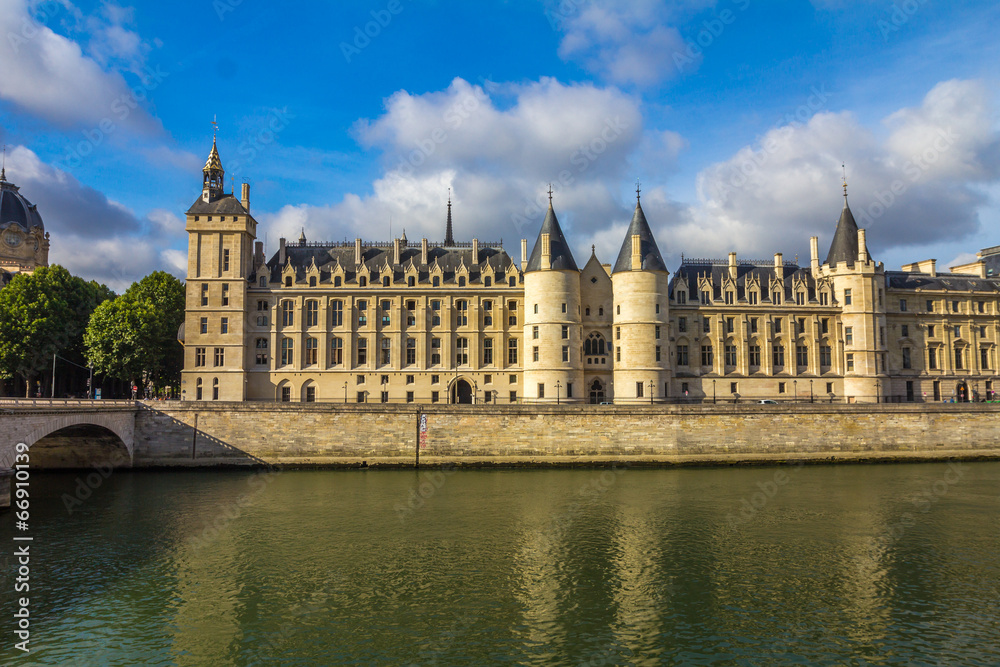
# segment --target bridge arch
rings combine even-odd
[[[119,410],[109,411],[85,410],[33,411],[12,411],[4,415],[3,421],[9,435],[9,441],[0,450],[0,468],[11,468],[14,463],[14,448],[17,443],[25,443],[29,449],[45,437],[75,426],[98,426],[116,435],[127,451],[128,459],[127,464],[131,466],[134,456],[135,410]]]

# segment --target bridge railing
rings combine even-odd
[[[128,399],[57,399],[35,398],[21,398],[5,397],[0,399],[0,407],[30,408],[28,407],[49,408],[76,407],[135,407],[139,402]]]

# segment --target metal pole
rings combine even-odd
[[[716,402],[716,380],[713,379],[713,404],[717,403]]]
[[[52,379],[51,396],[54,400],[55,388],[55,383],[56,361],[57,356],[54,352],[53,356]]]
[[[88,384],[88,399],[91,400],[93,399],[93,366],[90,366],[90,378]]]

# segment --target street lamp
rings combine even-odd
[[[652,406],[653,402],[656,384],[653,380],[649,380],[650,394],[650,403]]]
[[[876,379],[876,397],[877,403],[880,403],[881,392],[880,391],[880,380]]]
[[[797,379],[793,380],[793,385],[794,401],[796,402],[798,401],[797,386]]]
[[[713,404],[717,403],[716,402],[716,381],[717,380],[713,379]]]
[[[561,386],[562,386],[560,381],[557,381],[556,385],[555,386],[557,394],[556,396],[557,400],[557,405],[561,404],[560,403],[560,393]]]
[[[814,403],[813,385],[813,381],[814,380],[810,379],[810,403]]]
[[[348,401],[348,382],[345,381],[344,385],[345,397],[345,401],[344,399],[345,405],[346,405]]]

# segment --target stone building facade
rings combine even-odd
[[[810,266],[801,267],[777,254],[772,261],[685,259],[671,277],[639,201],[614,265],[602,263],[594,252],[580,269],[551,203],[530,253],[523,238],[519,263],[499,243],[455,242],[449,201],[444,242],[410,243],[405,236],[385,242],[310,243],[303,234],[296,243],[281,239],[276,254],[266,258],[250,210],[249,185],[243,184],[240,199],[224,191],[224,173],[215,142],[203,172],[203,193],[187,213],[189,248],[186,321],[180,335],[186,351],[181,394],[185,400],[383,403],[634,403],[773,400],[870,402],[992,399],[1000,318],[1000,247],[983,250],[978,261],[938,276],[932,259],[891,272],[872,258],[844,195],[844,206],[825,260],[820,262],[818,237],[811,240]]]
[[[18,187],[7,180],[4,167],[0,172],[0,287],[6,284],[17,273],[32,273],[36,268],[48,266],[49,235],[44,229],[44,225],[36,207],[21,194]]]

